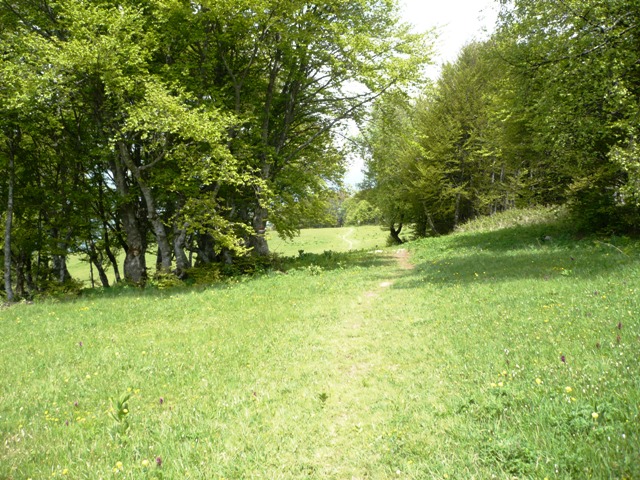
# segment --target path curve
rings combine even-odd
[[[354,232],[355,231],[353,227],[351,227],[346,233],[341,236],[341,238],[344,242],[348,244],[348,250],[352,250],[354,246],[354,242],[348,238],[346,237],[350,237]]]

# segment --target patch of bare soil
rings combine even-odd
[[[409,259],[410,257],[409,252],[405,249],[400,249],[395,252],[394,257],[397,261],[398,265],[401,270],[411,270],[416,267],[411,263]],[[382,281],[379,285],[379,288],[388,288],[394,285],[394,280],[390,280]],[[375,292],[369,291],[364,294],[365,298],[374,298],[379,295]]]
[[[411,263],[409,259],[410,257],[409,252],[405,249],[400,249],[396,251],[395,256],[401,269],[406,270],[411,270],[416,267]]]

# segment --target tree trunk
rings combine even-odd
[[[53,271],[58,282],[62,284],[72,279],[68,270],[66,260],[68,245],[72,235],[71,230],[68,230],[64,240],[60,239],[57,229],[54,229],[53,236],[57,239],[56,246],[57,252],[52,256],[53,264]]]
[[[12,223],[13,219],[14,197],[15,167],[14,156],[14,152],[15,145],[11,142],[7,142],[9,143],[7,192],[8,194],[5,229],[4,242],[4,283],[7,301],[12,303],[15,299],[12,287],[11,270],[12,266],[11,255]]]
[[[126,254],[124,262],[124,279],[138,285],[144,285],[147,279],[145,253],[146,251],[146,244],[144,235],[136,214],[136,204],[129,197],[129,192],[123,167],[119,160],[112,161],[112,168],[117,191],[122,200],[118,208],[122,225],[126,235]]]
[[[164,225],[159,216],[155,204],[155,200],[150,187],[145,180],[140,169],[133,160],[127,146],[124,142],[119,142],[119,148],[121,157],[133,175],[140,188],[147,207],[148,218],[153,228],[155,234],[158,247],[158,254],[160,257],[160,270],[165,273],[170,272],[172,263],[171,249]]]
[[[395,230],[395,225],[393,222],[390,226],[390,234],[395,244],[400,245],[404,243],[400,236],[399,236],[401,232],[403,227],[403,223],[400,223],[398,228],[396,229]]]
[[[217,256],[214,248],[215,242],[213,238],[210,234],[202,233],[197,235],[196,242],[196,254],[197,252],[196,264],[197,266],[208,265],[213,263],[217,260]]]
[[[32,258],[31,253],[22,252],[22,263],[24,264],[26,284],[28,294],[29,298],[33,298],[36,291],[36,286],[33,279],[32,268]]]
[[[255,234],[249,236],[248,241],[248,246],[252,248],[253,255],[260,256],[269,256],[269,250],[268,243],[265,236],[267,223],[268,213],[267,209],[258,206],[254,214],[252,224]]]
[[[282,51],[278,49],[270,65],[269,82],[267,88],[263,116],[261,134],[262,148],[261,159],[262,163],[261,172],[261,179],[268,180],[271,174],[271,167],[269,158],[267,154],[271,147],[269,141],[271,130],[271,123],[272,109],[278,77],[281,67]],[[255,234],[248,235],[247,246],[252,248],[252,254],[256,256],[265,256],[269,255],[269,248],[265,236],[268,211],[260,205],[262,191],[258,188],[256,192],[256,199],[255,212],[253,213],[252,224]]]
[[[103,237],[105,249],[105,253],[111,264],[113,269],[116,283],[121,283],[121,278],[119,268],[117,260],[110,247],[110,242],[107,225],[106,226],[106,222],[103,226]]]
[[[191,267],[189,260],[185,253],[186,233],[186,229],[177,227],[177,224],[174,224],[174,252],[176,260],[176,274],[178,278],[184,278],[186,274],[185,272]]]
[[[134,206],[129,203],[121,207],[122,222],[127,236],[127,249],[124,264],[124,275],[125,279],[139,285],[144,285],[147,279],[145,254],[146,252],[146,246],[134,211],[133,210]]]
[[[92,258],[91,261],[96,268],[98,272],[101,283],[104,288],[110,288],[108,277],[105,270],[100,261],[96,258]]]
[[[102,220],[102,231],[104,247],[104,251],[113,269],[116,283],[120,283],[121,279],[120,272],[117,260],[111,248],[110,234],[109,232],[112,227],[109,224],[108,218],[106,211],[104,197],[104,190],[102,182],[99,185],[97,207],[99,214],[99,216]],[[115,232],[117,227],[113,227]]]
[[[18,254],[15,264],[15,272],[16,274],[14,295],[18,298],[25,298],[25,274],[23,260],[22,256]]]
[[[89,240],[89,253],[90,264],[94,265],[98,273],[101,283],[104,288],[110,288],[108,277],[102,263],[101,254],[97,250],[95,244],[93,240]],[[93,283],[93,277],[91,282]],[[92,289],[94,287],[92,283]]]

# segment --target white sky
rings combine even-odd
[[[486,31],[492,32],[497,15],[497,0],[399,0],[403,13],[403,20],[413,25],[419,32],[435,27],[440,36],[436,44],[437,63],[454,61],[462,46],[469,41],[476,38],[480,39],[486,37]]]
[[[436,42],[435,65],[427,70],[429,75],[434,81],[438,76],[442,63],[455,61],[460,49],[471,40],[486,38],[492,32],[497,16],[497,0],[399,0],[403,15],[402,19],[414,26],[416,31],[425,31],[435,27],[439,35]],[[363,180],[362,168],[363,164],[361,160],[354,160],[345,177],[346,185],[354,186]]]

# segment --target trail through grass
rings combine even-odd
[[[384,231],[378,226],[355,226],[353,227],[309,229],[302,229],[300,235],[291,241],[285,241],[276,236],[273,232],[269,233],[269,244],[272,252],[285,256],[296,256],[300,250],[305,252],[318,254],[327,251],[343,252],[351,250],[372,249],[378,249],[385,246],[388,233]]]
[[[91,295],[73,302],[24,305],[0,312],[0,478],[264,479],[597,478],[640,478],[640,328],[638,243],[628,239],[576,242],[551,225],[532,225],[425,240],[381,253],[307,254],[281,272],[225,283],[203,290],[123,290]],[[130,393],[125,412],[117,400]]]
[[[354,231],[354,227],[353,229],[352,227],[347,230],[347,232],[342,235],[341,238],[346,244],[347,246],[347,250],[353,250],[354,248],[354,242],[349,238],[353,235]]]

